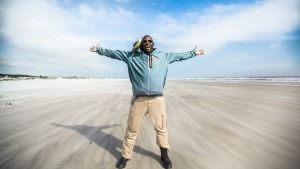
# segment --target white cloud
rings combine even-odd
[[[205,49],[207,53],[213,52],[224,46],[229,42],[248,41],[278,39],[285,37],[285,34],[299,27],[300,23],[299,11],[300,1],[294,0],[277,0],[257,1],[257,3],[250,5],[235,5],[237,4],[223,5],[217,4],[202,12],[191,11],[176,17],[163,13],[148,14],[138,13],[125,9],[120,6],[112,6],[102,1],[97,4],[80,4],[77,6],[71,6],[71,1],[66,1],[70,7],[64,8],[56,1],[21,1],[18,0],[9,2],[6,6],[1,8],[3,16],[3,24],[1,32],[5,37],[14,50],[10,51],[5,55],[12,58],[6,64],[42,69],[42,67],[60,69],[89,69],[99,71],[112,71],[117,68],[109,65],[108,61],[88,51],[89,46],[98,42],[105,47],[116,49],[129,50],[134,40],[145,34],[153,35],[156,44],[160,49],[168,51],[184,51],[193,49],[196,45]],[[131,0],[115,0],[119,2],[128,2]],[[274,44],[270,48],[277,48]],[[4,57],[2,52],[1,57]]]
[[[300,1],[294,0],[268,0],[266,1],[259,1],[255,4],[246,6],[230,5],[217,5],[207,10],[203,13],[193,14],[193,18],[194,22],[190,22],[191,19],[182,18],[176,19],[178,18],[163,19],[164,24],[156,28],[157,33],[161,30],[169,30],[167,34],[160,34],[160,39],[165,44],[170,44],[170,49],[181,50],[189,48],[195,44],[204,48],[210,51],[213,51],[225,45],[230,42],[278,39],[283,38],[285,34],[300,27],[300,13],[299,11]],[[187,20],[189,22],[181,22]],[[173,34],[173,37],[168,35]]]
[[[268,47],[271,49],[279,49],[283,48],[282,44],[281,44],[277,42],[272,42],[274,43],[270,43]]]
[[[10,57],[10,65],[12,66],[37,68],[38,71],[42,66],[46,69],[60,68],[64,69],[66,64],[74,68],[86,67],[87,68],[98,62],[98,68],[104,68],[100,63],[101,57],[87,57],[89,48],[92,43],[96,43],[98,39],[92,36],[84,35],[76,33],[76,28],[84,29],[84,25],[76,20],[76,17],[62,9],[46,1],[16,1],[12,3],[8,3],[8,7],[4,8],[4,26],[2,30],[5,37],[9,39],[9,43],[13,46],[12,51],[5,57]]]
[[[89,17],[96,18],[97,17],[95,12],[88,6],[85,4],[79,6],[79,11],[81,15],[85,17]]]

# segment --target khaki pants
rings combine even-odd
[[[128,159],[131,158],[134,145],[141,123],[145,115],[149,114],[151,118],[157,135],[156,140],[157,145],[164,148],[170,148],[168,143],[167,124],[167,120],[165,108],[165,101],[163,96],[132,96],[130,110],[127,123],[127,127],[123,144],[122,152],[122,156]]]

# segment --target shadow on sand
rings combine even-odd
[[[106,133],[102,131],[103,129],[112,128],[120,125],[116,125],[96,126],[78,125],[68,126],[70,125],[65,125],[54,123],[51,124],[58,127],[60,127],[70,129],[71,129],[79,133],[85,137],[90,140],[90,144],[93,142],[104,149],[108,152],[112,154],[117,160],[121,157],[121,152],[117,150],[122,148],[122,140],[121,140],[114,136]],[[161,164],[160,157],[159,155],[155,154],[152,152],[140,147],[135,145],[133,151],[142,155],[151,157],[156,160]]]

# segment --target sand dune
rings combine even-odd
[[[169,137],[171,147],[170,154],[174,169],[297,169],[300,165],[300,86],[277,85],[216,83],[193,81],[177,81],[167,81],[165,95],[167,108]],[[131,95],[131,88],[129,80],[112,80],[98,79],[82,80],[33,80],[0,82],[0,169],[113,169],[116,162],[119,157],[125,130]],[[137,139],[133,157],[126,168],[131,169],[161,169],[159,149],[155,143],[155,134],[150,118],[146,116]]]

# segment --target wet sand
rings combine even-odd
[[[169,140],[171,147],[169,153],[175,169],[297,169],[300,165],[300,86],[261,84],[249,84],[217,83],[209,82],[168,80],[165,89],[165,95],[168,120]],[[84,80],[29,80],[0,82],[0,169],[113,169],[116,162],[119,157],[125,130],[131,95],[131,88],[129,80],[102,80],[98,79]],[[162,169],[159,149],[155,142],[155,134],[150,118],[146,116],[141,127],[136,143],[133,156],[126,169]]]

